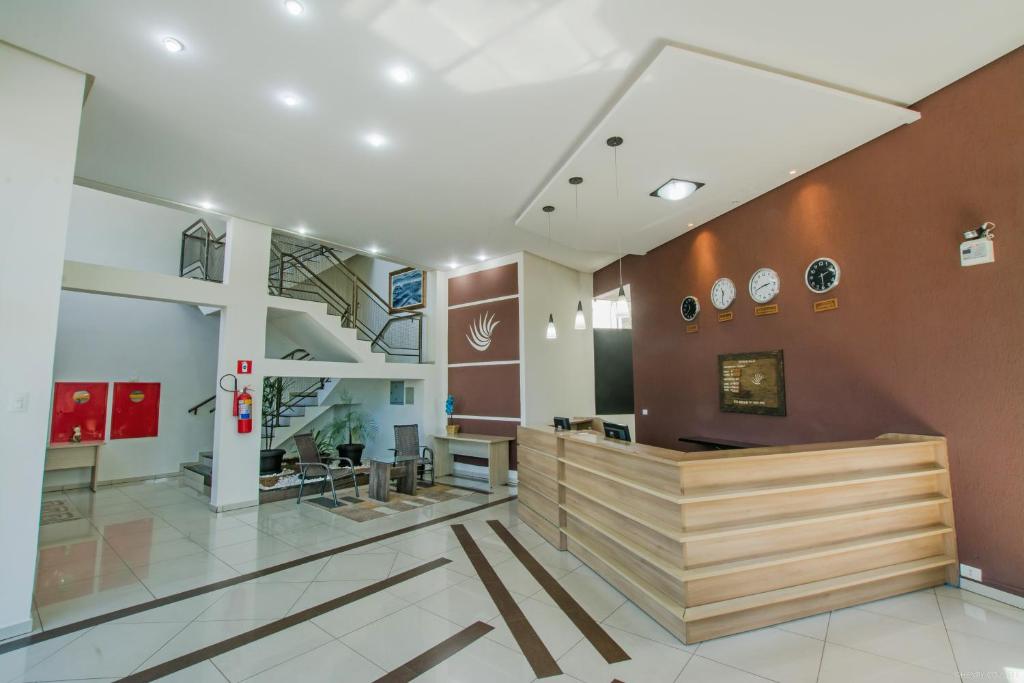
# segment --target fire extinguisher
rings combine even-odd
[[[248,391],[248,387],[244,387],[237,397],[238,433],[244,434],[252,432],[252,406],[253,400],[251,395]]]

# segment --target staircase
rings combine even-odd
[[[311,241],[299,241],[295,238],[274,234],[271,245],[271,262],[269,270],[269,292],[273,295],[327,304],[327,314],[339,318],[340,326],[356,330],[357,339],[369,343],[371,351],[385,355],[388,361],[422,363],[423,331],[423,318],[420,312],[398,311],[391,309],[388,301],[345,264],[343,255],[332,247]]]

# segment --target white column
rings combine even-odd
[[[248,386],[253,398],[253,431],[248,434],[237,434],[237,420],[232,415],[232,397],[230,393],[218,390],[215,412],[211,509],[223,511],[256,505],[258,501],[259,452],[261,447],[260,422],[262,403],[263,362],[265,353],[267,279],[270,254],[271,227],[238,219],[231,219],[227,226],[224,286],[229,289],[230,304],[222,310],[218,351],[218,378],[230,373],[238,376],[238,389]],[[238,360],[253,360],[253,374],[237,375],[236,368]]]
[[[2,228],[0,254],[0,357],[0,434],[3,438],[3,475],[0,479],[0,546],[3,550],[3,586],[0,590],[0,640],[31,630],[31,605],[35,572],[41,492],[52,388],[52,375],[64,253],[85,80],[86,75],[0,42],[0,224]]]

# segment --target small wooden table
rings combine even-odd
[[[453,475],[453,454],[487,459],[488,463],[487,491],[493,491],[495,486],[508,484],[509,466],[509,443],[515,441],[514,437],[459,433],[454,435],[444,434],[434,435],[434,457],[435,477],[449,476]]]
[[[369,460],[369,498],[386,503],[389,499],[390,487],[390,481],[394,478],[398,479],[397,489],[401,494],[416,495],[416,479],[418,458],[405,458],[394,461]],[[398,472],[393,474],[393,470],[401,470]]]
[[[103,441],[80,441],[82,442],[50,443],[47,448],[43,472],[83,468],[88,467],[92,469],[90,487],[93,492],[97,491],[98,473],[101,451],[101,447],[107,442]]]

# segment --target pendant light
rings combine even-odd
[[[579,187],[583,181],[583,177],[575,176],[569,179],[569,183],[574,187],[575,193],[575,208],[574,231],[574,235],[578,236],[579,197]],[[586,330],[586,321],[582,304],[582,299],[579,299],[574,321],[574,330]]]
[[[548,340],[553,340],[557,339],[557,330],[553,318],[553,313],[549,313],[549,318],[546,329],[545,338]],[[548,228],[548,245],[550,251],[551,245],[551,215],[554,211],[556,207],[549,205],[545,205],[542,210],[547,214]],[[549,290],[550,288],[550,275],[549,277]]]
[[[619,256],[618,263],[620,284],[617,299],[617,314],[621,317],[630,317],[630,304],[625,293],[622,275],[622,261],[624,254],[622,247],[621,231],[618,236],[619,250]],[[617,160],[617,148],[623,143],[623,139],[618,136],[614,136],[607,139],[606,143],[613,151],[616,198],[617,206],[620,200],[619,183],[619,176]]]

